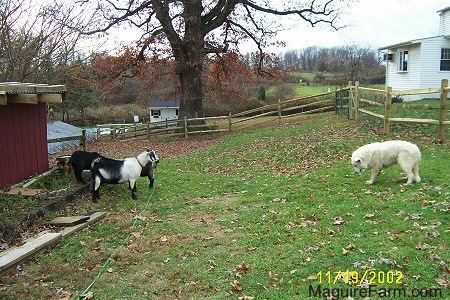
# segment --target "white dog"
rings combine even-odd
[[[396,163],[398,163],[407,176],[407,184],[411,184],[414,182],[420,182],[421,179],[419,175],[419,164],[421,160],[421,154],[419,149],[416,145],[406,141],[388,141],[384,142],[378,142],[365,145],[354,151],[352,155],[351,161],[356,173],[360,174],[362,170],[372,169],[371,179],[365,182],[369,185],[373,184],[376,178],[382,169],[386,168]]]

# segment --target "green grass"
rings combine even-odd
[[[363,273],[371,270],[383,275],[390,271],[402,273],[402,285],[378,284],[378,288],[406,288],[407,295],[419,288],[427,288],[429,293],[442,291],[444,299],[450,295],[443,285],[450,279],[447,267],[450,262],[448,220],[448,211],[450,203],[448,145],[436,145],[420,139],[408,139],[420,145],[423,156],[421,171],[422,183],[406,187],[404,176],[397,166],[385,170],[372,187],[363,184],[371,174],[355,175],[349,162],[350,153],[360,145],[393,137],[376,135],[354,123],[330,114],[321,114],[296,119],[288,124],[225,135],[218,146],[190,155],[161,161],[158,167],[154,194],[149,193],[145,179],[138,180],[139,201],[132,201],[125,186],[106,186],[102,188],[102,198],[98,204],[91,204],[88,196],[83,200],[91,210],[104,210],[110,212],[107,217],[21,267],[21,274],[0,278],[0,298],[11,299],[25,298],[30,299],[57,298],[71,293],[75,298],[89,286],[108,257],[131,235],[125,244],[109,263],[91,289],[97,299],[236,299],[247,296],[257,299],[311,299],[307,289],[319,286],[319,271],[323,274],[322,288],[352,288],[340,282],[327,284],[326,272],[353,271]],[[373,299],[387,299],[375,295]]]

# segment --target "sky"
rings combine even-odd
[[[354,0],[348,11],[343,15],[341,24],[347,26],[337,31],[325,25],[313,27],[296,17],[296,21],[283,19],[289,29],[279,33],[278,38],[286,42],[286,47],[268,48],[272,52],[284,52],[288,50],[302,49],[310,46],[329,47],[350,45],[369,46],[374,49],[415,39],[436,36],[439,32],[439,14],[436,12],[450,6],[450,0]],[[108,47],[114,47],[123,42],[130,42],[139,35],[131,30],[122,30],[109,35]],[[250,43],[240,44],[240,49],[243,53],[257,51],[257,47]]]
[[[343,17],[342,23],[347,26],[337,31],[325,26],[313,27],[304,22],[300,21],[297,27],[279,34],[280,38],[286,42],[286,47],[280,51],[291,49],[301,49],[310,46],[328,47],[350,45],[354,44],[364,46],[371,46],[377,48],[415,39],[435,36],[439,35],[439,15],[437,11],[450,6],[450,0],[359,0],[354,3]]]

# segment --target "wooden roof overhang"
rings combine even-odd
[[[0,105],[6,105],[10,103],[32,104],[36,104],[40,102],[49,103],[61,103],[65,98],[67,94],[67,90],[65,85],[58,85],[38,84],[30,83],[8,82],[0,82]]]

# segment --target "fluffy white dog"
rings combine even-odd
[[[421,160],[421,154],[419,149],[416,145],[406,141],[395,140],[393,141],[378,142],[365,145],[354,151],[352,155],[351,162],[355,169],[356,173],[360,174],[362,170],[372,169],[371,179],[365,182],[369,185],[373,184],[376,178],[382,169],[386,168],[396,163],[398,163],[407,176],[407,184],[411,184],[414,182],[420,182],[421,179],[419,175],[419,164]]]

